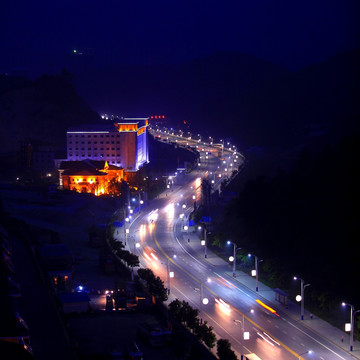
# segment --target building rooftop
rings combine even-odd
[[[111,164],[107,164],[106,160],[95,160],[87,159],[80,161],[61,161],[59,169],[64,170],[63,175],[75,175],[90,176],[92,175],[103,176],[107,174],[99,170],[121,170],[122,168]]]
[[[110,121],[105,121],[100,123],[92,124],[87,124],[74,127],[70,127],[66,133],[70,133],[75,132],[73,133],[82,132],[112,132],[117,131],[115,124],[137,124],[141,126],[147,125],[146,124],[146,120],[147,122],[148,118],[120,118],[122,119],[117,119]]]

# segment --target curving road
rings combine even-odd
[[[217,158],[218,150],[214,151],[214,146],[207,146],[202,143],[199,148],[201,157],[198,170],[175,180],[174,186],[159,198],[151,202],[130,225],[130,233],[128,244],[130,250],[138,255],[142,266],[151,268],[161,278],[170,291],[169,302],[176,298],[188,301],[191,306],[200,310],[200,317],[214,328],[217,338],[228,338],[239,359],[241,354],[255,353],[262,359],[354,359],[349,354],[299,322],[291,318],[284,312],[232,277],[231,266],[207,249],[205,259],[205,248],[201,243],[194,229],[185,230],[186,220],[193,208],[194,198],[199,201],[200,193],[200,180],[204,175],[214,182],[213,186],[218,187],[224,176],[229,176],[230,162],[235,169],[243,161],[241,155],[231,150],[222,152],[222,159]],[[188,140],[177,138],[179,144],[187,146]],[[205,296],[209,301],[205,306],[201,301]],[[175,273],[173,279],[168,276],[169,272]],[[243,338],[245,333],[249,334],[248,341]],[[191,145],[195,146],[197,142],[193,141]],[[311,349],[313,353],[307,353]],[[262,304],[255,300],[260,300]]]

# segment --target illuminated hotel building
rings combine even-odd
[[[110,122],[99,124],[93,124],[70,128],[67,132],[67,161],[80,161],[88,159],[95,160],[104,160],[108,163],[123,168],[126,172],[136,171],[144,164],[149,162],[148,145],[147,134],[148,118],[123,118],[119,121]]]

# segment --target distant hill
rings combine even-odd
[[[19,141],[29,138],[49,143],[55,147],[64,147],[66,130],[70,126],[97,121],[100,116],[93,111],[111,113],[122,116],[144,116],[154,114],[166,114],[170,126],[185,128],[184,121],[191,132],[213,137],[227,139],[236,144],[252,164],[257,164],[255,173],[273,171],[292,162],[303,144],[337,140],[354,129],[359,130],[359,121],[360,78],[359,74],[360,52],[356,50],[339,54],[323,63],[313,65],[294,73],[251,56],[234,53],[217,53],[179,65],[170,66],[150,65],[118,65],[96,70],[88,70],[75,74],[74,80],[66,71],[56,76],[44,76],[34,81],[17,77],[0,76],[0,123],[3,130],[0,136],[2,153],[18,151]]]
[[[218,53],[202,58],[180,65],[170,67],[153,65],[149,66],[113,66],[76,75],[76,83],[80,94],[99,112],[111,112],[120,115],[147,114],[166,114],[171,121],[171,125],[182,124],[184,119],[189,123],[191,131],[214,136],[214,129],[219,137],[224,136],[229,137],[234,130],[232,125],[240,122],[239,114],[245,105],[243,102],[250,91],[255,91],[269,83],[274,83],[288,75],[288,71],[274,65],[263,62],[253,56],[234,53]]]
[[[76,82],[79,92],[96,111],[114,113],[118,115],[134,115],[165,114],[171,121],[170,127],[180,125],[186,120],[190,131],[219,138],[228,138],[239,145],[240,149],[250,158],[260,156],[266,152],[273,159],[275,167],[283,161],[282,157],[291,158],[302,144],[321,139],[336,140],[354,128],[358,128],[359,111],[359,75],[360,51],[350,51],[336,56],[323,63],[313,65],[293,73],[272,64],[260,60],[252,56],[235,53],[218,53],[183,64],[169,67],[161,66],[113,66],[76,75]],[[279,156],[278,162],[275,156]]]
[[[0,138],[1,145],[0,153],[13,153],[19,150],[21,140],[31,139],[47,146],[57,149],[65,147],[66,135],[67,128],[76,124],[90,123],[99,120],[99,115],[93,111],[77,93],[72,83],[72,75],[64,71],[61,75],[49,76],[45,75],[34,81],[21,77],[0,75],[0,123],[1,127]]]

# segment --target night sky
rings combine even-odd
[[[293,69],[324,60],[338,52],[359,47],[359,0],[314,0],[292,1],[286,0],[186,1],[152,1],[142,0],[124,1],[40,0],[36,1],[20,0],[6,0],[1,4],[0,19],[0,72],[23,71],[26,75],[37,76],[44,72],[57,72],[70,63],[74,48],[88,58],[96,68],[110,64],[141,64],[148,63],[173,64],[218,51],[235,51],[255,55],[260,58]]]

